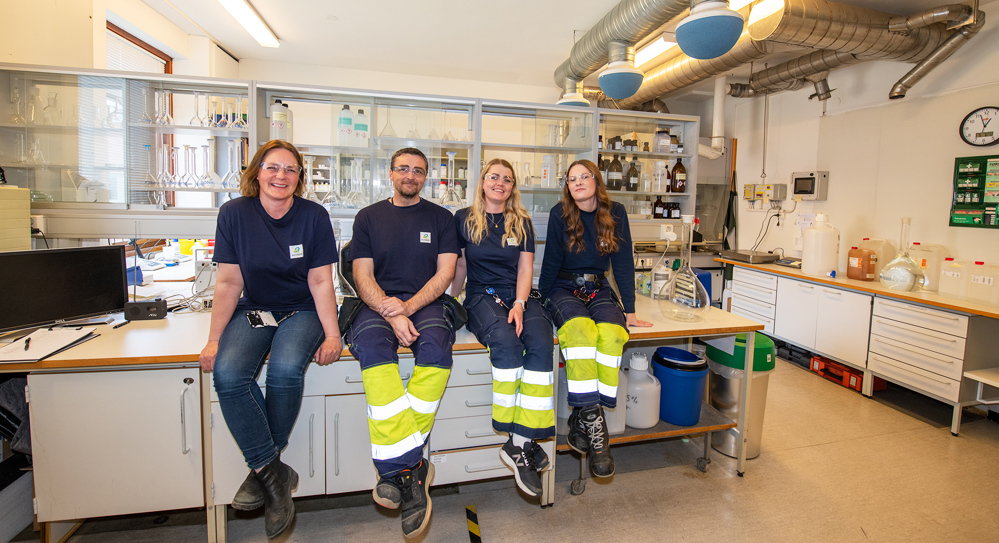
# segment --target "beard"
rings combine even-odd
[[[400,183],[395,184],[395,190],[402,196],[406,198],[412,198],[420,194],[422,187],[422,183]]]

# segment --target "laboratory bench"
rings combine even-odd
[[[197,358],[208,337],[210,313],[171,313],[163,320],[133,321],[121,328],[98,327],[99,337],[35,364],[0,364],[0,372],[28,372],[27,396],[30,410],[34,467],[35,510],[45,542],[58,540],[89,517],[206,507],[209,541],[226,541],[226,507],[246,474],[245,463],[222,418],[210,373],[201,373]],[[302,409],[282,458],[301,475],[296,496],[322,495],[371,490],[378,479],[371,463],[365,400],[359,365],[345,349],[341,360],[328,366],[310,365],[307,370]],[[454,347],[454,364],[426,451],[436,470],[435,484],[444,485],[512,475],[497,454],[506,437],[491,430],[492,379],[488,353],[467,329],[460,329]],[[763,329],[757,322],[712,308],[700,323],[679,323],[662,318],[655,301],[639,296],[638,316],[655,324],[650,328],[632,328],[629,345],[704,336],[734,339],[734,334]],[[745,406],[737,422],[707,416],[718,427],[745,436]],[[554,469],[545,472],[542,506],[554,504]],[[400,350],[400,371],[405,381],[412,374],[413,356],[406,349]],[[631,440],[669,436],[656,428],[616,438]],[[555,462],[555,441],[542,443]],[[738,468],[741,475],[745,470],[745,451],[740,451]],[[748,403],[750,379],[744,379],[743,397]],[[266,388],[264,370],[258,381]],[[753,353],[751,333],[747,353]],[[558,368],[558,349],[552,367]]]
[[[941,296],[934,291],[904,292],[888,290],[878,281],[863,281],[840,277],[814,277],[803,274],[801,270],[773,264],[751,264],[720,258],[718,262],[734,266],[730,292],[730,312],[764,323],[765,334],[863,371],[862,394],[873,395],[874,376],[953,406],[951,433],[959,434],[962,410],[965,406],[996,403],[986,398],[985,386],[995,387],[994,372],[999,371],[999,360],[994,345],[999,333],[999,307]]]

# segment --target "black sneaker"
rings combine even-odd
[[[599,405],[579,409],[579,417],[581,424],[585,426],[589,443],[587,452],[589,467],[595,477],[609,477],[613,475],[615,470],[614,460],[610,452],[609,436],[602,409]]]
[[[372,492],[375,503],[383,507],[390,509],[398,509],[402,500],[402,495],[401,484],[398,480],[398,475],[391,477],[380,477],[378,482]]]
[[[550,460],[543,447],[536,442],[532,440],[526,452],[533,459],[537,473],[540,473],[550,468]]]
[[[543,489],[532,455],[527,453],[523,448],[514,445],[511,437],[501,448],[499,454],[503,462],[514,471],[517,484],[521,490],[531,496],[536,496],[540,495]]]
[[[255,471],[250,470],[248,475],[239,488],[232,501],[231,506],[236,509],[244,511],[252,511],[264,506],[264,498],[263,489],[259,480],[257,479]]]
[[[434,477],[434,466],[424,458],[417,466],[407,469],[397,475],[397,479],[400,483],[402,494],[401,504],[402,508],[402,527],[405,537],[412,538],[419,536],[424,530],[429,522],[432,510],[432,503],[428,493]]]
[[[580,407],[573,407],[568,421],[569,431],[567,438],[567,442],[572,449],[581,454],[586,454],[589,444],[589,439],[586,426],[583,423],[580,417]]]

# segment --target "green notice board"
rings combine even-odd
[[[997,206],[999,206],[999,155],[971,157],[959,157],[955,159],[953,197],[949,225],[954,226],[984,228],[999,228],[999,218],[997,218]]]

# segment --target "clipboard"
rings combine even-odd
[[[36,362],[92,339],[99,336],[93,327],[85,328],[62,328],[40,329],[8,344],[0,349],[0,363],[29,363]]]

